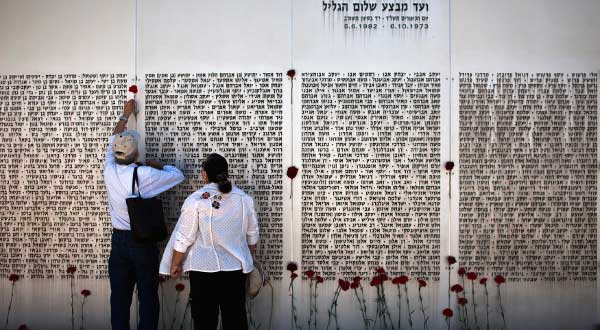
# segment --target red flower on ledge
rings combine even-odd
[[[427,282],[426,281],[422,279],[418,279],[419,287],[425,287],[427,286]]]
[[[449,318],[453,316],[453,312],[452,309],[448,308],[445,308],[442,313],[445,317]]]
[[[499,285],[506,282],[506,280],[503,276],[499,275],[497,275],[494,279],[495,282]]]
[[[473,272],[468,272],[467,274],[467,278],[472,281],[477,279],[477,273]]]
[[[296,73],[294,69],[291,69],[287,71],[286,75],[291,79],[293,79]]]
[[[343,291],[347,291],[350,287],[351,283],[347,281],[342,279],[339,279],[338,282],[340,287]]]
[[[286,174],[289,177],[287,178],[294,179],[296,177],[299,171],[299,169],[298,168],[294,166],[289,166],[291,167],[288,167]]]
[[[313,270],[308,270],[303,273],[310,279],[312,279],[314,277],[315,273]]]
[[[455,257],[453,256],[448,256],[447,259],[448,264],[451,265],[456,263],[457,262]]]
[[[291,272],[295,272],[298,268],[297,264],[294,262],[289,262],[287,265],[287,270]]]
[[[483,277],[485,278],[481,278],[480,280],[480,284],[482,285],[486,285],[487,281],[487,278]]]
[[[320,276],[317,275],[315,278],[316,282],[318,283],[322,283],[324,282],[324,278]]]
[[[450,291],[458,293],[462,292],[464,290],[462,286],[460,284],[456,284],[451,287]]]
[[[137,86],[135,85],[131,85],[128,90],[128,91],[132,93],[137,94],[138,90]]]
[[[373,278],[370,283],[371,286],[377,286],[381,284],[381,278],[378,276],[377,276]]]
[[[11,274],[9,277],[9,281],[13,282],[13,283],[19,280],[19,276],[15,274]]]
[[[466,272],[465,268],[459,268],[458,271],[458,275],[462,277],[463,276],[467,273]]]
[[[76,271],[77,270],[75,266],[69,266],[66,271],[69,274],[74,274]]]
[[[91,291],[87,289],[85,289],[81,291],[81,295],[85,297],[87,297],[91,295]]]
[[[454,167],[454,163],[455,162],[449,161],[445,163],[445,169],[448,171],[452,171]]]
[[[462,297],[458,299],[458,304],[462,306],[466,305],[468,302],[468,300],[466,298]]]

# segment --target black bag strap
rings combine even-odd
[[[135,195],[135,188],[136,184],[138,185],[138,189],[139,197],[141,197],[141,192],[139,189],[139,184],[137,172],[138,167],[137,165],[134,169],[132,183],[132,190],[131,194],[134,195]]]

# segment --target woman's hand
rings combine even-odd
[[[177,264],[173,263],[170,268],[170,273],[173,278],[177,278],[181,275],[182,271],[182,267],[181,264]]]
[[[182,272],[182,263],[185,257],[185,254],[181,252],[174,250],[173,251],[173,257],[170,269],[171,276],[175,278],[176,278],[180,276]]]

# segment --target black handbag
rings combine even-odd
[[[141,243],[158,242],[164,240],[168,234],[164,219],[163,209],[161,200],[156,197],[146,199],[142,198],[141,191],[139,191],[139,185],[137,173],[138,166],[134,170],[132,184],[132,195],[135,195],[135,185],[138,184],[138,193],[137,197],[131,197],[126,199],[130,221],[131,230],[134,240]]]

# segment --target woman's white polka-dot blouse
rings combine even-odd
[[[196,271],[209,272],[241,270],[245,273],[251,272],[253,268],[252,256],[247,245],[257,244],[259,237],[259,228],[254,203],[251,197],[235,186],[230,193],[224,194],[219,192],[216,184],[212,183],[206,185],[188,197],[182,207],[181,214],[165,250],[160,267],[160,274],[170,274],[170,269],[173,249],[180,252],[187,253],[183,263],[183,272]]]

